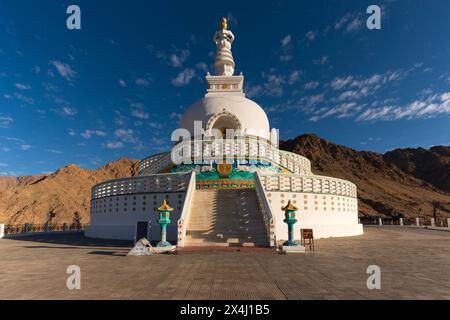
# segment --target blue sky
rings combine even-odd
[[[267,112],[272,126],[280,129],[281,138],[285,139],[306,133],[315,133],[329,140],[361,150],[383,152],[395,148],[450,144],[450,2],[442,0],[422,1],[221,1],[111,1],[3,0],[0,5],[0,175],[23,175],[50,172],[70,163],[93,169],[124,155],[138,159],[170,148],[170,136],[184,110],[205,94],[204,74],[212,69],[215,47],[212,38],[223,15],[229,18],[229,27],[236,36],[233,49],[237,73],[244,72],[247,96],[259,103]],[[70,31],[66,28],[66,7],[71,4],[79,4],[82,14],[82,30]],[[377,3],[382,9],[382,30],[366,29],[366,7]]]

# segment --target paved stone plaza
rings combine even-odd
[[[450,232],[427,230],[404,227],[365,227],[365,235],[356,237],[316,240],[316,253],[289,255],[277,255],[273,249],[251,248],[184,249],[176,255],[163,255],[143,257],[126,257],[130,244],[116,241],[112,242],[87,239],[78,234],[65,235],[59,234],[23,237],[19,239],[0,239],[0,299],[450,299]],[[66,285],[66,268],[70,265],[78,265],[81,269],[81,290],[67,290]],[[366,284],[367,277],[366,270],[369,265],[378,265],[381,269],[381,290],[368,290]]]

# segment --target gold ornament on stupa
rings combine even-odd
[[[223,18],[222,16],[221,25],[222,30],[227,30],[228,25],[227,24],[227,20],[224,16]]]
[[[284,211],[296,211],[299,209],[291,203],[291,200],[289,200],[286,206],[281,208]]]
[[[165,199],[162,204],[157,210],[161,212],[162,211],[173,211],[174,209],[168,205],[167,201]]]

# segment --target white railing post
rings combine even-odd
[[[4,226],[4,224],[0,224],[0,239],[4,237],[5,224]]]
[[[447,227],[450,228],[450,218],[448,218],[447,221]]]
[[[416,226],[420,226],[420,218],[416,218]]]
[[[431,227],[435,227],[436,226],[435,223],[435,219],[433,218],[431,218]]]
[[[255,174],[255,189],[261,209],[266,230],[269,242],[270,247],[276,246],[275,224],[275,220],[272,213],[269,205],[265,196],[264,189],[261,182],[260,177],[258,171]]]
[[[379,226],[382,226],[382,218],[379,218]]]
[[[193,197],[196,187],[196,173],[192,172],[186,192],[186,195],[182,211],[179,219],[177,223],[177,234],[178,238],[177,245],[179,247],[183,247],[186,235],[186,230],[189,219]]]
[[[400,226],[403,226],[404,225],[403,218],[400,218]]]

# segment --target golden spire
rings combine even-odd
[[[167,201],[165,200],[164,200],[162,205],[156,210],[161,211],[173,211],[174,209],[168,205]]]
[[[227,19],[224,17],[222,17],[221,24],[222,30],[227,30],[228,25],[227,24]]]
[[[281,208],[284,211],[296,211],[299,209],[291,203],[291,200],[289,200],[286,206]]]

